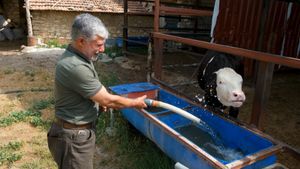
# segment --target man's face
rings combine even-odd
[[[105,49],[105,39],[101,38],[100,36],[96,36],[93,40],[85,40],[85,42],[83,44],[83,51],[82,51],[89,59],[93,59],[98,57],[96,56],[100,53],[103,53]]]

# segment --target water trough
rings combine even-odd
[[[125,118],[142,133],[151,140],[167,155],[180,165],[190,169],[229,168],[237,168],[254,169],[263,168],[276,164],[276,154],[282,150],[282,146],[271,141],[244,127],[242,127],[231,121],[221,117],[199,106],[193,104],[177,96],[170,92],[150,83],[135,83],[131,84],[126,84],[110,87],[110,90],[115,93],[126,97],[133,98],[147,94],[147,98],[157,100],[174,106],[183,110],[200,119],[201,123],[195,123],[195,120],[191,120],[184,116],[164,108],[154,107],[148,107],[147,109],[139,110],[131,108],[123,109],[121,111]]]

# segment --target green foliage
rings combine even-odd
[[[65,48],[68,46],[66,44],[62,44],[57,40],[59,39],[50,39],[52,40],[48,40],[47,43],[46,43],[49,48],[53,48],[56,47],[61,48]]]
[[[20,142],[9,142],[8,144],[0,147],[0,166],[6,164],[6,163],[10,164],[16,161],[21,159],[22,157],[22,155],[17,152],[21,148],[23,144]]]
[[[41,114],[40,110],[42,110],[51,106],[53,106],[54,103],[54,99],[52,98],[48,98],[50,99],[43,100],[37,101],[39,102],[34,102],[31,108],[25,111],[12,112],[6,117],[0,118],[0,127],[5,127],[13,124],[14,123],[29,121],[32,125],[36,126],[40,126],[45,128],[47,129],[50,125],[50,121],[43,121],[41,118]]]
[[[35,110],[40,110],[45,109],[53,105],[54,105],[54,103],[55,101],[53,97],[50,98],[45,100],[41,100],[37,102],[33,103],[32,108]]]
[[[31,107],[28,110],[24,111],[16,111],[12,112],[6,117],[0,118],[0,127],[5,127],[10,125],[14,123],[23,122],[28,122],[34,126],[37,127],[41,127],[45,129],[49,129],[51,121],[47,121],[43,120],[42,121],[40,109],[41,110],[51,107],[54,103],[54,99],[52,97],[47,99],[38,101],[33,103]],[[16,152],[22,147],[22,143],[18,142],[10,142],[9,144],[4,146],[0,147],[0,166],[5,165],[10,166],[13,162],[21,159],[22,158],[21,154]],[[48,167],[49,165],[53,166],[54,164],[53,160],[49,152],[41,149],[38,149],[36,153],[39,153],[43,160],[36,161],[29,163],[27,163],[20,168],[30,168],[39,169],[45,168],[41,166],[47,165]],[[34,148],[33,144],[32,147]],[[36,141],[38,140],[37,138]]]
[[[18,112],[12,112],[8,115],[10,116],[5,117],[0,119],[0,127],[5,127],[11,125],[11,124],[19,122],[24,121],[30,116],[33,116],[37,114],[37,112],[27,111],[20,111]]]
[[[39,117],[33,116],[30,121],[30,123],[34,126],[43,126],[45,122]]]
[[[16,70],[13,68],[7,68],[4,70],[4,74],[13,74]]]
[[[51,124],[51,120],[44,120],[41,118],[41,114],[40,110],[41,110],[54,106],[55,101],[53,96],[49,98],[44,100],[37,101],[39,102],[34,102],[31,109],[32,110],[37,113],[35,115],[31,116],[30,121],[31,124],[36,127],[39,126],[47,130],[50,126]]]

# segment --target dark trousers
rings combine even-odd
[[[53,123],[47,135],[48,139],[48,146],[51,153],[54,159],[57,164],[59,169],[93,169],[93,158],[95,150],[95,133],[94,129],[84,129],[80,130],[76,129],[66,129],[54,123]]]

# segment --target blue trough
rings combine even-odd
[[[257,169],[270,166],[276,163],[276,153],[280,152],[282,147],[254,132],[248,129],[209,111],[169,92],[156,85],[149,83],[134,83],[132,84],[127,84],[110,87],[110,90],[116,94],[131,98],[141,96],[146,94],[148,98],[158,100],[173,105],[186,111],[199,118],[203,121],[203,126],[195,125],[192,121],[187,119],[180,115],[165,109],[155,108],[150,107],[143,110],[139,110],[131,108],[123,109],[121,111],[125,118],[142,133],[151,140],[165,153],[172,159],[190,169],[229,168],[234,168]]]

